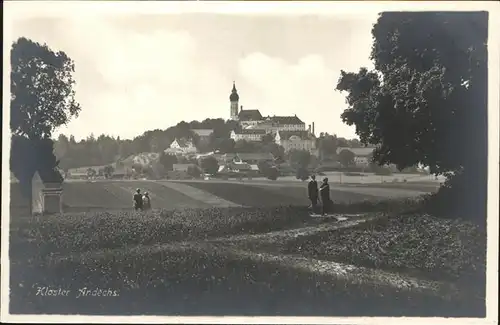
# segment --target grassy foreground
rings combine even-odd
[[[355,284],[323,275],[285,267],[278,263],[265,263],[241,256],[227,248],[207,243],[205,239],[236,234],[264,233],[309,224],[306,208],[294,207],[195,209],[177,211],[158,210],[148,213],[120,212],[84,213],[38,218],[12,217],[10,254],[11,260],[11,313],[43,313],[113,315],[155,314],[160,315],[249,315],[328,316],[480,316],[484,313],[484,306],[477,302],[449,300],[440,297],[359,283]],[[72,290],[67,296],[37,296],[38,287]],[[364,212],[369,208],[369,203],[363,202],[356,205],[336,205],[337,211]],[[389,203],[380,202],[372,205],[375,210],[387,209]],[[353,248],[354,242],[346,239],[340,246]],[[117,294],[105,297],[97,294],[109,291]],[[89,290],[88,296],[78,296],[82,289]],[[392,211],[398,211],[404,204],[392,206]],[[411,261],[413,252],[403,257]],[[440,230],[436,230],[435,236],[441,236]],[[346,256],[343,261],[352,261]]]
[[[150,245],[167,243],[186,240],[202,240],[210,237],[237,234],[248,234],[282,229],[299,225],[308,219],[307,208],[277,207],[268,209],[256,208],[226,208],[171,210],[154,210],[148,213],[129,211],[82,213],[70,214],[31,218],[21,218],[13,219],[11,226],[11,239],[13,246],[10,251],[18,256],[30,252],[25,249],[16,250],[16,244],[39,243],[36,247],[39,256],[73,254],[96,250],[126,248],[138,245]]]
[[[484,280],[484,275],[486,271],[486,234],[478,226],[464,221],[439,219],[426,215],[413,214],[380,219],[374,222],[352,227],[301,237],[290,241],[282,252],[289,253],[299,253],[303,255],[323,260],[329,260],[363,266],[413,274],[434,280],[457,281],[477,285],[479,280]]]

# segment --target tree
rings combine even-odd
[[[349,140],[348,141],[349,147],[352,148],[358,148],[362,147],[362,146],[361,142],[357,139],[351,139]]]
[[[219,166],[218,162],[216,158],[212,156],[210,156],[202,159],[200,165],[204,172],[210,174],[210,175],[214,175],[218,172]]]
[[[272,154],[272,155],[276,161],[284,161],[285,153],[284,148],[276,143],[272,142],[274,143],[269,143],[263,146],[262,150],[265,152]]]
[[[201,171],[199,167],[195,165],[192,165],[187,168],[187,174],[193,177],[194,178],[200,178],[201,174]]]
[[[338,148],[337,141],[337,136],[335,135],[331,135],[322,133],[320,136],[317,140],[317,146],[319,150],[319,154],[321,158],[321,160],[325,160],[334,158],[336,156],[337,146]]]
[[[37,170],[44,180],[51,182],[62,182],[63,178],[56,169],[58,162],[53,152],[53,141],[50,139],[39,139],[31,140],[23,136],[13,135],[12,140],[10,163],[10,168],[14,175],[19,180],[23,195],[31,199],[31,181]]]
[[[62,51],[54,52],[46,45],[42,45],[21,36],[12,46],[11,51],[11,118],[10,125],[12,133],[32,139],[50,138],[54,129],[69,122],[73,116],[77,116],[80,111],[80,107],[75,98],[74,86],[75,82],[72,76],[74,69],[74,62]]]
[[[455,197],[449,194],[451,205],[457,208],[456,201],[467,204],[454,211],[484,217],[486,213],[487,155],[487,58],[488,12],[389,12],[381,14],[372,31],[374,40],[371,55],[375,68],[374,72],[362,67],[356,74],[342,71],[336,90],[348,92],[346,99],[348,107],[342,114],[343,121],[349,125],[354,125],[362,143],[377,145],[373,158],[380,165],[394,163],[400,170],[415,165],[428,166],[433,174],[447,175],[449,188],[455,187]]]
[[[268,170],[272,167],[270,163],[267,161],[259,161],[257,165],[260,173],[265,176],[266,175]]]
[[[304,181],[308,179],[309,177],[309,173],[308,169],[307,169],[303,167],[299,167],[296,172],[296,178],[301,180]]]
[[[138,163],[134,163],[133,165],[132,163],[132,168],[133,172],[137,175],[139,175],[143,174],[145,167],[146,166],[142,166],[144,165]]]
[[[166,171],[172,171],[173,169],[173,165],[179,162],[176,156],[174,155],[166,154],[163,152],[161,152],[159,157],[159,161],[161,165],[162,164]]]
[[[90,179],[94,178],[97,174],[96,170],[92,168],[88,168],[87,171],[87,178]]]
[[[236,150],[234,150],[235,146],[235,142],[233,139],[225,138],[218,138],[214,140],[214,149],[218,150],[222,153],[232,153]]]
[[[279,172],[277,168],[275,167],[271,167],[267,172],[266,177],[267,179],[272,180],[277,180],[278,176],[279,176]]]
[[[293,149],[289,151],[288,156],[289,161],[291,166],[292,166],[297,169],[301,168],[306,169],[307,169],[311,160],[311,156],[309,152],[305,150],[299,150]]]
[[[337,147],[342,148],[349,147],[349,143],[348,140],[342,137],[338,137],[340,138],[337,138]]]
[[[338,156],[340,164],[344,167],[346,168],[353,165],[354,163],[355,158],[355,154],[351,151],[347,149],[345,149],[340,151]]]
[[[267,145],[265,144],[274,143],[274,139],[275,140],[273,136],[271,136],[273,135],[268,133],[268,134],[263,135],[261,140],[262,144]]]
[[[262,145],[261,143],[243,140],[239,140],[235,142],[234,150],[235,152],[240,153],[247,153],[262,152]]]
[[[104,172],[104,176],[107,178],[109,178],[113,175],[114,171],[114,170],[113,166],[110,165],[106,165],[108,166],[105,166],[103,172]]]
[[[380,166],[379,164],[375,163],[372,162],[369,166],[369,170],[375,174],[376,175],[391,175],[392,173],[390,169],[386,166]]]
[[[279,176],[279,172],[276,167],[271,165],[269,162],[265,161],[259,161],[258,166],[260,174],[267,178],[271,180],[277,180],[278,176]]]
[[[80,108],[74,97],[75,93],[73,89],[74,81],[72,77],[74,70],[73,61],[63,52],[54,52],[45,45],[41,45],[22,37],[12,44],[11,51],[11,86],[10,129],[12,133],[10,166],[11,170],[19,181],[24,194],[31,200],[31,182],[34,174],[37,170],[44,180],[56,182],[62,182],[63,179],[56,167],[59,162],[54,154],[54,143],[50,138],[56,128],[68,122],[73,116],[77,116]]]

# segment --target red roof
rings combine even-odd
[[[306,124],[302,121],[295,115],[296,116],[275,116],[269,117],[270,120],[276,123],[283,125],[297,125]]]
[[[241,110],[238,115],[239,120],[246,121],[257,121],[262,120],[262,116],[259,110]]]

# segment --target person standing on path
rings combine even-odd
[[[311,178],[310,182],[308,184],[308,197],[311,202],[312,213],[316,213],[317,212],[318,192],[318,185],[314,175],[312,175]]]
[[[145,192],[143,198],[143,209],[146,210],[150,210],[151,208],[151,200],[148,192]]]
[[[322,184],[321,185],[319,190],[321,198],[322,206],[322,214],[323,216],[327,214],[330,204],[330,187],[328,183],[328,178],[325,177]]]
[[[143,198],[141,192],[140,194],[140,189],[137,189],[136,192],[133,197],[134,207],[134,208],[136,211],[143,210]]]

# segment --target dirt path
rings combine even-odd
[[[442,282],[424,280],[380,270],[367,268],[327,261],[313,259],[292,255],[279,255],[270,253],[254,252],[229,246],[222,243],[192,242],[180,242],[149,246],[139,246],[127,249],[127,256],[140,256],[146,254],[177,252],[184,252],[188,255],[190,251],[204,252],[208,253],[216,251],[220,254],[230,256],[235,259],[249,259],[258,264],[270,263],[300,271],[331,278],[332,284],[336,280],[346,281],[352,284],[360,284],[367,285],[377,288],[384,287],[404,291],[418,292],[432,296],[437,296],[449,299],[471,295],[459,290],[454,284]],[[90,260],[108,259],[114,253],[123,252],[123,248],[103,251],[60,257],[55,259],[75,262],[84,264]]]
[[[460,290],[452,283],[425,280],[410,276],[386,271],[328,261],[313,259],[297,255],[279,254],[279,246],[285,244],[287,240],[294,239],[300,236],[307,236],[315,233],[350,227],[374,220],[376,216],[361,218],[356,215],[357,219],[299,228],[253,235],[241,235],[222,237],[204,241],[186,241],[148,246],[142,245],[127,248],[126,253],[128,257],[159,253],[199,251],[200,252],[217,252],[236,259],[249,259],[257,263],[270,263],[319,276],[328,276],[332,281],[340,280],[355,284],[369,285],[375,287],[382,287],[405,291],[417,292],[434,296],[440,296],[449,299],[471,295]],[[87,252],[83,254],[74,254],[54,259],[83,263],[89,260],[109,259],[110,255],[125,253],[125,248]],[[258,248],[275,245],[277,249],[263,251]]]
[[[265,245],[274,244],[278,245],[283,243],[285,240],[294,239],[301,236],[309,236],[321,232],[327,232],[332,230],[352,227],[371,220],[375,220],[376,216],[367,217],[363,217],[360,214],[354,215],[337,214],[339,215],[329,215],[327,219],[338,218],[342,221],[338,222],[331,222],[292,229],[274,231],[266,233],[245,235],[237,235],[218,238],[208,241],[215,243],[232,243],[245,242],[255,247],[256,244],[260,244]]]

